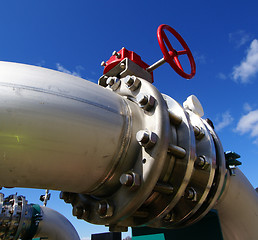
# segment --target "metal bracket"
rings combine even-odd
[[[146,80],[151,83],[152,83],[152,77],[151,73],[150,73],[129,59],[127,58],[125,58],[117,65],[104,75],[101,76],[99,80],[99,85],[106,87],[108,85],[106,81],[107,81],[108,77],[117,77],[121,78],[125,77],[129,75],[130,76],[134,75],[134,76],[142,78]]]

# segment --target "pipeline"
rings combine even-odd
[[[3,194],[0,194],[0,238],[3,240],[15,240],[19,239],[28,240],[34,238],[54,240],[72,240],[70,239],[76,240],[80,239],[76,231],[73,226],[64,216],[57,212],[49,208],[40,206],[36,204],[28,204],[24,196],[11,195],[5,198]]]
[[[61,190],[60,198],[73,206],[73,215],[90,223],[109,226],[110,231],[126,231],[128,227],[148,226],[154,228],[163,228],[174,229],[186,227],[200,220],[212,209],[217,209],[222,225],[222,229],[225,239],[243,239],[245,234],[250,239],[258,239],[256,228],[258,221],[257,194],[240,170],[236,167],[239,163],[237,154],[231,152],[225,154],[221,143],[215,131],[211,120],[202,118],[204,111],[197,97],[190,95],[182,105],[172,98],[159,92],[153,85],[153,76],[151,72],[160,62],[148,68],[138,55],[123,48],[120,52],[115,52],[105,66],[104,73],[99,80],[99,86],[84,79],[47,69],[14,63],[0,62],[0,163],[0,187],[22,187]],[[54,239],[66,228],[67,221],[57,213],[41,207],[41,217],[35,236],[46,235]],[[187,54],[191,64],[191,74],[182,73],[182,68],[176,71],[187,78],[191,78],[195,73],[195,65],[189,47],[178,53]],[[166,54],[162,62],[168,61],[174,69],[175,61],[169,57],[178,57],[171,51]],[[58,239],[76,239],[76,232],[69,226],[72,235],[66,234]],[[7,231],[1,214],[2,227]],[[55,223],[55,231],[50,227]],[[248,225],[249,218],[253,223]],[[17,233],[22,234],[20,229]]]

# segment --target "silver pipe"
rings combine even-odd
[[[258,239],[258,233],[257,229],[258,221],[257,217],[258,215],[258,195],[254,188],[242,172],[237,168],[235,170],[236,176],[228,176],[227,183],[224,191],[216,206],[215,206],[218,211],[219,217],[224,239],[227,240],[254,239]]]
[[[111,176],[121,153],[129,140],[128,127],[129,116],[127,112],[127,106],[123,98],[109,90],[77,77],[55,71],[37,67],[14,63],[0,62],[0,165],[0,186],[9,187],[23,187],[60,190],[81,193],[90,192],[99,187],[107,177]]]
[[[80,238],[77,232],[73,226],[63,215],[52,209],[42,206],[41,205],[41,210],[42,218],[39,222],[38,228],[34,238],[42,238],[47,237],[48,240],[79,240]]]

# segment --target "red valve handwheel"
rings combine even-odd
[[[167,25],[163,24],[158,27],[157,34],[158,40],[161,50],[164,55],[164,60],[169,63],[172,68],[181,76],[187,79],[189,79],[193,78],[196,72],[196,67],[194,59],[190,50],[186,43],[180,35],[180,34],[176,32],[173,28]],[[173,34],[185,50],[177,51],[172,47],[172,46],[167,37],[164,31],[165,30],[166,30]],[[189,60],[191,68],[191,73],[189,74],[185,73],[178,58],[178,56],[183,55],[186,53]],[[168,48],[170,50],[167,50],[167,46]]]

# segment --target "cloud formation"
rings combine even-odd
[[[215,127],[216,131],[219,131],[224,128],[228,126],[232,123],[234,119],[231,115],[229,111],[224,112],[221,116],[221,118],[217,120],[217,124],[215,124]]]
[[[85,69],[81,66],[77,66],[76,68],[76,71],[71,71],[62,66],[59,62],[58,64],[57,62],[56,67],[58,71],[66,73],[74,76],[81,77],[80,71],[83,70]]]
[[[241,134],[250,134],[251,137],[255,138],[254,143],[258,143],[258,109],[256,110],[250,111],[250,112],[243,116],[242,116],[237,125],[236,130],[238,132]]]
[[[247,54],[246,56],[239,65],[234,67],[233,70],[232,76],[235,81],[239,81],[242,83],[246,83],[250,82],[250,79],[258,73],[258,40],[256,39],[254,39],[251,43],[249,49],[247,50]]]
[[[244,31],[242,30],[238,30],[238,31],[230,33],[229,34],[229,41],[235,44],[236,47],[238,48],[242,46],[247,43],[247,42],[251,40],[251,36]]]

